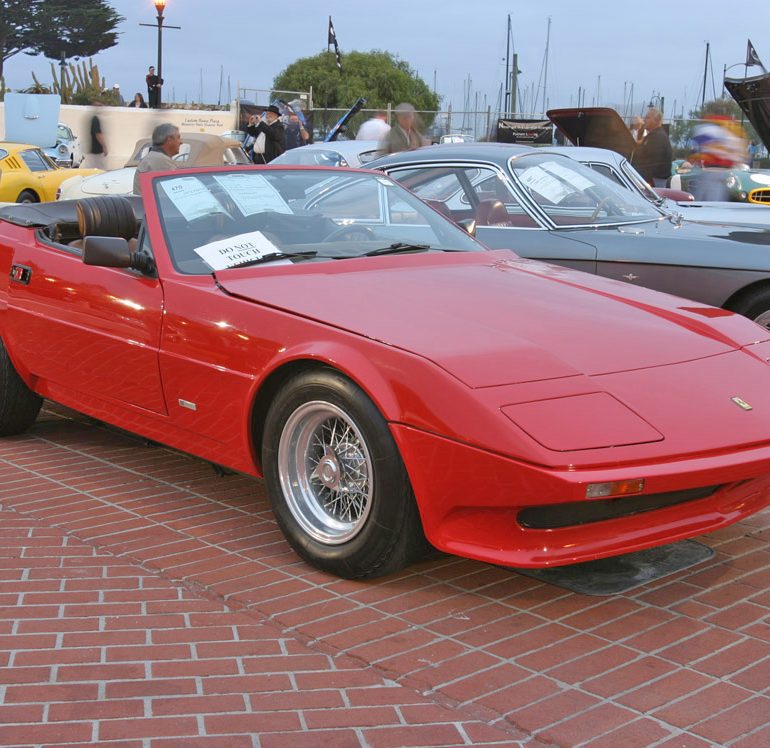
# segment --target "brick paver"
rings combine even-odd
[[[298,561],[277,530],[259,481],[236,475],[218,477],[206,463],[140,441],[57,408],[46,410],[30,434],[0,441],[0,745],[101,744],[116,746],[399,746],[420,745],[767,746],[770,713],[770,511],[701,539],[718,551],[711,561],[613,598],[579,596],[509,571],[442,555],[385,579],[369,582],[339,581]]]

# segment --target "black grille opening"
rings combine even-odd
[[[518,512],[517,519],[520,525],[529,529],[553,529],[586,524],[638,514],[708,497],[722,487],[721,485],[704,487],[663,493],[589,500],[526,508]]]

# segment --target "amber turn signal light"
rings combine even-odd
[[[600,483],[596,483],[588,484],[586,488],[586,498],[590,499],[605,498],[639,493],[644,490],[645,479],[632,479],[628,480]]]

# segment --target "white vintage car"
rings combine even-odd
[[[151,138],[144,138],[137,141],[132,155],[123,168],[87,177],[75,176],[63,182],[57,194],[57,199],[75,199],[97,195],[130,195],[133,191],[133,183],[136,166],[151,146]],[[196,133],[182,133],[182,143],[179,153],[173,158],[185,167],[212,166],[252,164],[239,142],[216,135]]]
[[[70,127],[62,123],[58,123],[56,134],[56,143],[43,149],[46,154],[59,166],[74,168],[79,167],[85,157],[79,139],[74,134]]]

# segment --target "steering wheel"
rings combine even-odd
[[[600,211],[609,201],[611,197],[607,196],[599,201],[596,206],[591,216],[590,221],[593,222],[597,218]]]
[[[366,226],[356,225],[350,225],[337,228],[324,238],[323,242],[330,242],[339,240],[352,241],[364,241],[374,239],[375,235],[372,229]]]

